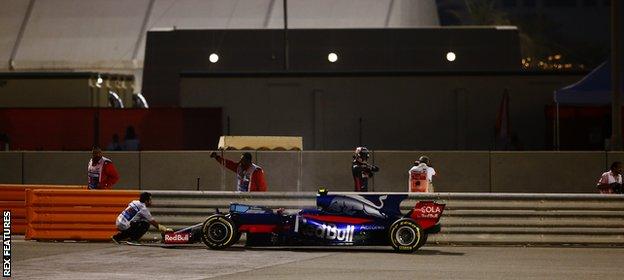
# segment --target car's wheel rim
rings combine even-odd
[[[215,242],[220,242],[226,239],[228,234],[228,229],[226,225],[222,223],[216,223],[209,225],[208,231],[209,235],[209,237]]]
[[[413,228],[409,227],[402,227],[397,230],[397,231],[395,235],[397,242],[402,246],[408,246],[412,245],[417,237],[417,233],[416,232]]]

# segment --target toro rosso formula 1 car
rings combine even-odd
[[[165,233],[163,240],[165,244],[193,243],[202,241],[211,249],[223,249],[231,246],[238,241],[242,233],[246,233],[248,246],[318,246],[351,245],[379,246],[390,245],[398,252],[412,252],[424,245],[429,234],[440,232],[439,220],[446,205],[428,201],[419,201],[406,215],[400,212],[400,203],[408,196],[399,194],[377,195],[329,195],[325,192],[319,192],[316,201],[317,209],[303,209],[294,214],[284,214],[283,210],[273,210],[265,207],[231,203],[228,214],[217,213],[209,217],[202,223],[175,232]]]

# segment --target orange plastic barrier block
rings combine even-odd
[[[59,206],[61,207],[53,206],[33,206],[29,207],[28,211],[28,215],[35,214],[70,214],[79,212],[83,214],[105,214],[116,213],[118,214],[127,207],[127,205],[130,201],[130,200],[122,206],[112,207],[90,206]]]
[[[48,213],[37,213],[29,215],[29,221],[31,224],[42,223],[68,223],[72,222],[77,223],[88,223],[95,224],[102,223],[115,224],[116,219],[119,214],[124,209],[119,209],[121,210],[109,213],[54,213],[56,214]]]
[[[117,232],[115,221],[120,212],[133,200],[137,200],[139,196],[139,191],[94,190],[37,189],[26,191],[26,203],[28,208],[26,239],[45,240],[107,240]]]
[[[98,241],[110,241],[112,235],[113,235],[118,231],[114,230],[91,230],[87,231],[73,230],[37,230],[29,228],[29,232],[32,232],[32,235],[36,237],[30,239],[41,240],[75,240]]]
[[[60,223],[34,224],[31,225],[32,229],[40,231],[43,230],[52,230],[56,231],[67,230],[83,232],[84,231],[104,231],[117,232],[117,229],[114,223],[103,224],[81,223],[66,223],[58,222]]]
[[[27,226],[26,221],[24,220],[20,221],[22,222],[12,221],[11,228],[13,234],[17,233],[18,234],[23,234],[26,232]]]
[[[24,189],[20,190],[4,188],[0,188],[0,196],[3,202],[4,201],[24,201],[25,197],[25,191]]]
[[[86,186],[74,185],[33,185],[11,184],[0,184],[0,197],[2,201],[25,201],[25,193],[26,189],[86,189]]]
[[[70,185],[35,185],[13,184],[0,184],[0,207],[4,209],[9,209],[13,218],[20,220],[25,220],[27,215],[26,204],[26,189],[86,189],[86,186]],[[13,234],[24,234],[26,231],[26,223],[22,224],[18,224],[12,228]],[[14,219],[13,224],[16,224]]]
[[[22,201],[0,201],[0,209],[6,210],[10,210],[12,218],[25,218],[27,213],[25,205],[26,204]]]
[[[33,195],[27,195],[27,204],[30,206],[126,206],[130,201],[138,199],[139,191],[122,191],[100,190],[61,190],[37,189],[32,191]]]

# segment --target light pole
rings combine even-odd
[[[612,91],[612,133],[611,137],[612,143],[612,150],[621,151],[623,147],[622,144],[622,132],[621,99],[621,61],[620,57],[621,39],[621,2],[617,0],[612,0],[611,3],[611,74],[612,85],[611,83]]]
[[[287,0],[283,0],[283,5],[284,25],[284,69],[285,71],[289,70],[289,51],[288,32],[288,10],[287,5],[288,1]]]

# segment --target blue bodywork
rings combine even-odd
[[[258,246],[305,245],[389,245],[389,231],[392,224],[403,218],[410,218],[419,224],[426,234],[435,233],[440,229],[438,222],[439,216],[432,218],[412,214],[416,211],[427,215],[431,215],[427,207],[415,208],[405,215],[400,210],[400,204],[408,196],[400,194],[378,195],[333,195],[319,194],[316,199],[316,208],[303,209],[294,214],[286,214],[281,210],[275,211],[266,207],[234,203],[230,204],[229,213],[225,216],[233,222],[239,234],[246,233],[247,239],[247,245]],[[177,231],[176,234],[187,234],[191,236],[188,243],[199,242],[202,229],[202,223]],[[435,204],[442,207],[437,209],[439,215],[443,210],[443,204]],[[436,203],[428,201],[426,207]]]
[[[243,231],[248,232],[248,239],[256,243],[250,245],[388,245],[388,229],[393,222],[404,217],[400,210],[400,204],[408,195],[318,195],[316,201],[317,209],[302,209],[295,214],[285,215],[264,207],[236,204],[230,204],[230,217],[239,227]]]

